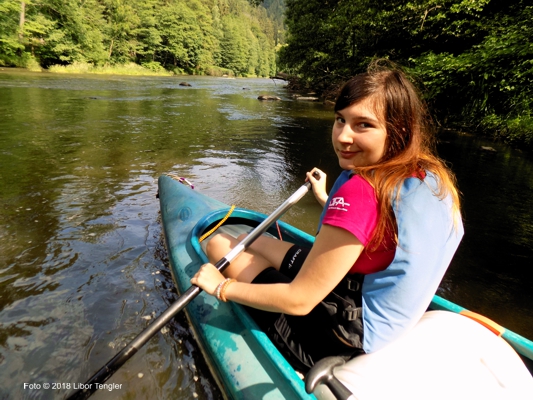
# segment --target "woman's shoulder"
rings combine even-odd
[[[402,184],[400,188],[400,196],[404,197],[409,195],[415,193],[420,190],[428,190],[433,193],[438,190],[439,182],[439,177],[432,172],[428,171],[422,171],[412,175],[403,180]]]
[[[328,208],[340,202],[349,203],[358,206],[355,208],[365,207],[377,208],[377,199],[375,191],[373,187],[369,182],[359,175],[354,175],[340,187],[332,197],[328,206]]]
[[[340,187],[346,191],[356,191],[354,190],[362,191],[369,194],[374,194],[375,190],[372,184],[362,176],[358,174],[352,174],[348,180]]]

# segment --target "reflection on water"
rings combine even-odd
[[[463,197],[463,213],[466,233],[458,253],[441,286],[441,295],[496,320],[501,324],[529,338],[533,338],[533,294],[530,289],[533,260],[533,165],[531,156],[504,146],[497,146],[481,139],[452,134],[443,136],[439,151],[453,166],[458,178]],[[497,148],[497,152],[483,150],[481,146]]]
[[[169,305],[176,297],[161,238],[156,182],[158,175],[169,172],[189,178],[198,190],[227,203],[270,213],[302,184],[306,171],[317,165],[333,178],[339,171],[329,143],[332,110],[320,104],[293,101],[278,82],[256,79],[187,78],[193,87],[180,87],[176,78],[68,76],[0,70],[0,220],[0,398],[63,398],[69,391],[24,391],[23,382],[84,382]],[[479,140],[451,134],[440,142],[440,154],[454,165],[463,194],[466,237],[439,291],[443,296],[490,317],[520,333],[533,338],[532,300],[528,285],[533,251],[531,159],[502,146],[497,153],[481,153]],[[123,385],[120,392],[97,392],[93,398],[221,398],[183,316],[179,316],[123,366],[110,381]],[[305,196],[283,219],[313,234],[320,210],[312,196]],[[271,94],[283,98],[280,102],[258,102],[258,94]]]

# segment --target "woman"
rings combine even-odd
[[[311,250],[262,236],[221,274],[212,264],[205,264],[190,281],[223,301],[230,300],[248,306],[251,314],[295,368],[306,371],[322,357],[345,354],[349,356],[376,351],[392,341],[414,326],[427,308],[463,235],[458,195],[452,174],[441,160],[433,154],[431,133],[427,122],[426,109],[414,87],[401,71],[372,66],[367,73],[355,76],[342,87],[336,102],[332,137],[333,147],[343,171],[333,186],[329,198],[326,192],[326,175],[316,168],[307,174],[317,200],[324,207],[317,236]],[[214,237],[208,245],[207,252],[210,260],[218,260],[240,241],[222,234]],[[319,181],[311,175],[316,171],[321,175]]]

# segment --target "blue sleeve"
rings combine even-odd
[[[462,224],[459,220],[454,228],[450,198],[439,199],[434,193],[437,186],[436,178],[429,173],[423,181],[416,178],[406,179],[401,189],[399,203],[393,202],[394,211],[398,228],[398,244],[393,262],[385,270],[365,276],[362,292],[363,296],[363,310],[364,334],[363,349],[368,353],[378,350],[399,337],[414,326],[419,320],[429,305],[459,244],[464,233]]]

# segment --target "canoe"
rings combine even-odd
[[[302,380],[265,335],[239,304],[220,302],[215,298],[202,292],[186,307],[186,313],[197,340],[218,384],[227,397],[233,399],[314,399],[307,394]],[[158,187],[163,228],[168,255],[174,279],[179,293],[185,292],[190,286],[190,279],[207,259],[201,248],[199,240],[203,233],[208,231],[229,212],[229,206],[214,199],[210,198],[170,177],[163,174],[159,179]],[[235,208],[226,224],[236,223],[256,226],[267,216],[250,210]],[[284,238],[302,244],[311,241],[312,237],[280,221],[279,225]]]
[[[410,331],[380,350],[370,354],[364,354],[345,363],[342,359],[333,357],[321,360],[314,367],[307,378],[310,385],[319,400],[336,400],[329,389],[332,383],[328,381],[329,385],[313,385],[313,370],[324,371],[328,368],[320,368],[321,364],[334,362],[332,370],[335,377],[346,390],[346,394],[339,399],[355,398],[361,400],[383,400],[398,399],[421,400],[470,400],[474,399],[493,400],[531,400],[533,392],[533,377],[518,355],[505,340],[495,334],[481,324],[458,313],[440,310],[432,310],[425,313],[420,320]]]
[[[306,394],[304,381],[288,363],[241,306],[233,302],[224,303],[202,292],[186,307],[186,313],[203,354],[219,386],[228,399],[316,399],[314,395]],[[185,292],[190,286],[190,279],[207,259],[199,241],[200,237],[212,229],[222,220],[227,217],[230,206],[204,195],[170,176],[164,175],[159,178],[159,193],[163,230],[173,276],[179,293]],[[502,336],[522,358],[530,370],[533,365],[533,342],[503,328]],[[247,209],[235,208],[224,224],[255,227],[265,219],[266,215]],[[279,220],[279,226],[270,228],[268,233],[278,237],[278,227],[284,240],[300,244],[311,245],[315,238]],[[465,309],[436,295],[431,304],[430,309],[459,313]]]

